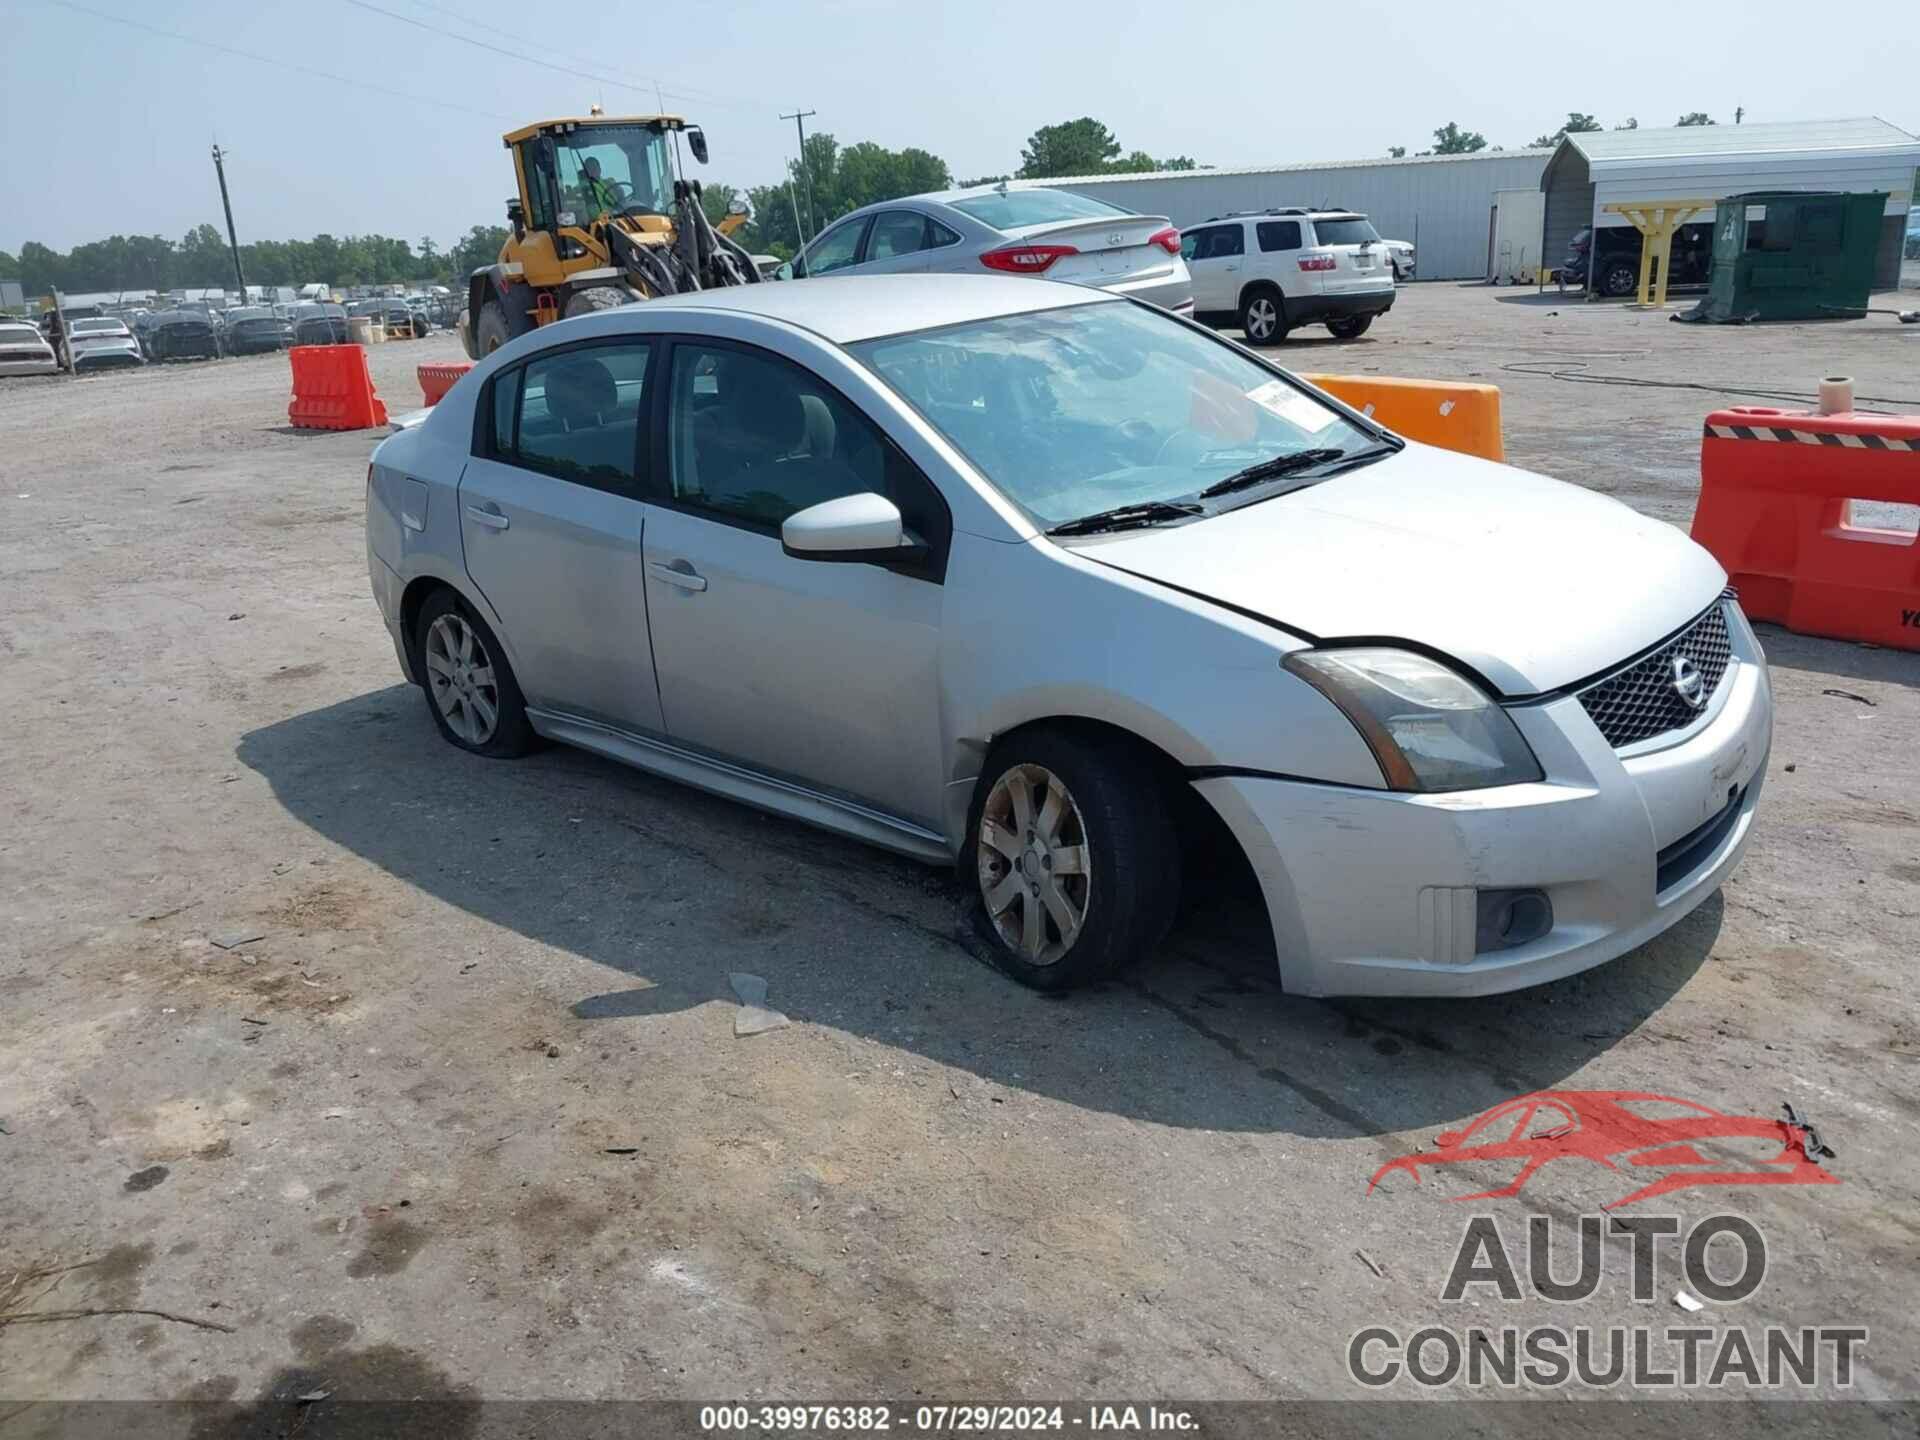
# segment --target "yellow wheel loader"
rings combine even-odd
[[[706,163],[709,151],[703,131],[675,115],[606,117],[595,107],[588,117],[539,122],[505,134],[503,143],[513,155],[518,194],[507,206],[511,230],[496,264],[472,272],[461,330],[467,353],[476,360],[538,326],[640,300],[762,280],[752,257],[729,237],[747,218],[733,213],[716,228],[701,208],[701,187],[675,174],[673,136],[681,134],[697,162]]]

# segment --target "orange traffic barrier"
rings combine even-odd
[[[1504,460],[1499,387],[1488,385],[1370,376],[1302,373],[1300,378],[1332,395],[1406,438],[1496,461]]]
[[[425,405],[429,407],[436,405],[458,379],[473,368],[472,362],[422,363],[416,369]]]
[[[359,345],[297,346],[288,351],[292,371],[293,391],[287,412],[294,427],[354,431],[386,424],[388,417],[384,404],[377,395],[368,369],[366,351]]]
[[[1726,568],[1748,615],[1809,634],[1920,651],[1920,539],[1913,532],[1855,525],[1854,501],[1920,504],[1920,415],[1819,414],[1752,407],[1714,411],[1706,419],[1702,445],[1700,498],[1690,533]]]

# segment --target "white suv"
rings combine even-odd
[[[1366,217],[1349,212],[1288,208],[1221,216],[1182,231],[1181,252],[1191,275],[1196,319],[1216,325],[1237,317],[1250,343],[1276,343],[1298,326],[1323,322],[1337,338],[1353,338],[1365,332],[1375,316],[1391,308],[1395,297],[1395,276],[1386,246]]]

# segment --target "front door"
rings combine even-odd
[[[811,372],[759,349],[683,339],[673,345],[667,401],[667,485],[647,522],[644,546],[653,646],[667,733],[692,747],[938,830],[943,784],[937,673],[942,581],[951,524],[938,493],[859,410]],[[778,526],[789,514],[829,499],[870,491],[891,497],[934,558],[917,571],[793,558],[783,552]]]
[[[1244,249],[1243,228],[1238,222],[1188,231],[1182,238],[1182,248],[1190,273],[1196,312],[1223,312],[1237,309]]]
[[[463,473],[459,494],[461,529],[468,573],[492,609],[528,705],[627,729],[660,732],[661,711],[650,658],[642,551],[646,506],[640,497],[651,450],[640,426],[652,348],[648,341],[625,340],[545,350],[492,379],[483,441]]]

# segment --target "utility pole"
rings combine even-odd
[[[809,230],[813,228],[815,217],[813,198],[811,194],[810,178],[807,173],[804,146],[805,140],[803,120],[817,114],[813,109],[789,114],[783,114],[778,118],[794,120],[799,140],[799,158],[798,163],[801,181],[808,199],[806,210]],[[809,237],[804,232],[801,237],[803,246]]]
[[[1744,113],[1744,107],[1737,105],[1735,113],[1735,124],[1738,125],[1741,123]]]
[[[246,286],[223,166],[224,152],[216,143],[211,151],[219,182],[236,279],[239,290],[240,304],[245,305],[248,299]]]

